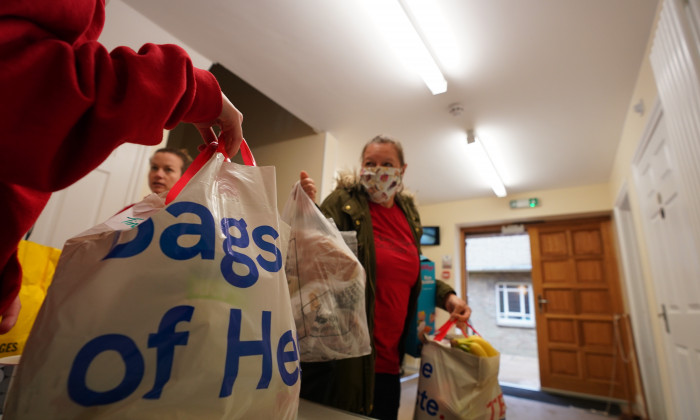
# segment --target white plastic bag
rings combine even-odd
[[[245,418],[294,419],[297,415],[300,379],[296,334],[283,267],[283,249],[287,240],[279,235],[284,228],[276,209],[274,168],[245,166],[229,162],[209,146],[204,164],[174,200],[159,211],[157,200],[147,205],[138,205],[66,243],[53,282],[29,338],[7,400],[4,419],[64,419]]]
[[[334,223],[325,217],[303,190],[298,181],[293,187],[281,218],[291,226],[289,248],[285,266],[294,317],[298,335],[301,362],[315,362],[341,359],[369,354],[371,350],[365,307],[365,290],[366,276],[362,265],[348,246]]]
[[[448,420],[497,420],[505,418],[506,408],[501,389],[498,382],[500,356],[480,357],[455,348],[451,348],[448,340],[436,341],[430,340],[424,344],[422,349],[416,405],[414,413],[414,420],[433,420],[437,418]]]

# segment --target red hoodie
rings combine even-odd
[[[178,46],[146,44],[137,52],[125,47],[119,47],[110,52],[96,41],[104,25],[104,0],[0,0],[0,139],[3,149],[0,157],[0,315],[4,312],[20,290],[21,272],[16,256],[17,245],[39,216],[51,193],[72,184],[102,163],[114,149],[125,142],[152,145],[161,143],[163,128],[171,128],[180,122],[200,122],[213,120],[220,114],[222,105],[220,86],[211,73],[194,67],[187,53]]]

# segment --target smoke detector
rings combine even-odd
[[[454,103],[449,105],[448,109],[450,114],[455,117],[460,116],[464,112],[464,108],[462,104],[460,103]]]

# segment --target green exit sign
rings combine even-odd
[[[533,208],[539,206],[539,200],[536,198],[526,198],[528,199],[524,199],[512,200],[510,202],[510,208],[516,209],[517,208]]]

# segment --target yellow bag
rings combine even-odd
[[[11,356],[21,355],[25,344],[52,279],[61,251],[62,250],[23,240],[18,246],[18,258],[22,268],[22,283],[19,295],[22,307],[16,325],[7,333],[0,336],[0,359]]]

